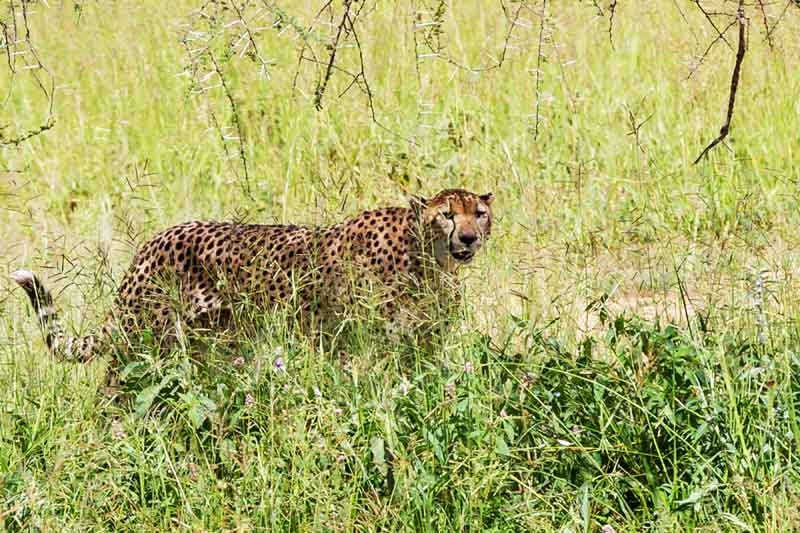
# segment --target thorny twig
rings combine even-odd
[[[275,24],[281,29],[285,21],[287,22],[294,28],[296,33],[301,39],[302,45],[298,54],[297,68],[293,77],[292,86],[293,91],[297,90],[297,83],[303,61],[308,61],[319,65],[323,64],[317,57],[314,48],[310,43],[313,29],[323,12],[331,7],[332,0],[328,0],[317,13],[310,24],[307,28],[303,28],[287,15],[281,12],[278,13],[278,19]],[[312,56],[311,59],[305,56],[305,50],[309,50]]]
[[[765,39],[769,45],[770,49],[774,48],[774,44],[772,39],[768,21],[767,16],[764,5],[763,0],[757,0],[757,3],[762,16],[762,20],[765,28]]]
[[[617,0],[612,0],[609,5],[609,24],[608,28],[609,42],[613,50],[614,47],[613,38],[613,29],[614,17],[616,12],[617,4]]]
[[[52,128],[56,124],[53,116],[55,80],[48,68],[43,64],[35,47],[32,42],[29,21],[28,2],[23,0],[17,7],[17,0],[8,0],[7,21],[0,14],[0,50],[4,50],[11,81],[4,103],[8,104],[13,90],[13,82],[19,71],[24,70],[32,76],[48,103],[47,114],[41,125],[28,130],[7,138],[2,131],[6,127],[0,127],[0,145],[18,145]],[[38,73],[42,71],[49,81],[49,89]],[[22,29],[17,22],[18,16],[22,18]],[[25,63],[21,68],[17,67],[17,60]],[[25,48],[20,50],[20,44]],[[20,40],[21,32],[24,36]]]
[[[535,91],[536,93],[536,102],[534,122],[534,139],[538,138],[540,119],[540,110],[541,100],[540,96],[541,74],[541,63],[543,54],[542,50],[546,17],[547,0],[543,0],[542,5],[541,22],[538,40],[537,52],[536,75]]]
[[[444,61],[457,68],[473,73],[479,73],[499,69],[504,65],[508,55],[508,51],[511,46],[511,41],[515,28],[520,25],[520,12],[527,7],[527,2],[521,1],[511,17],[508,16],[509,10],[501,0],[503,12],[508,20],[508,28],[505,33],[504,42],[497,60],[489,64],[476,67],[463,64],[444,52],[444,46],[441,40],[443,34],[441,30],[446,12],[447,2],[440,0],[439,4],[433,14],[433,21],[421,21],[418,15],[415,22],[414,43],[416,52],[419,44],[416,35],[416,30],[422,28],[431,28],[425,34],[422,41],[431,52],[431,56]],[[416,57],[419,58],[419,52]]]
[[[51,116],[49,116],[44,124],[37,127],[15,137],[7,138],[3,135],[2,131],[7,126],[0,126],[0,145],[12,145],[16,146],[26,141],[31,138],[40,134],[54,127],[55,123],[55,119]]]
[[[674,6],[691,33],[696,43],[700,41],[699,40],[694,30],[686,16],[685,12],[681,8],[677,0],[672,0]]]
[[[627,117],[630,128],[627,134],[634,137],[635,143],[638,150],[644,155],[648,155],[641,138],[641,128],[651,120],[655,113],[651,112],[643,119],[640,120],[638,113],[638,107],[636,111],[628,105],[624,104],[627,113]],[[645,97],[644,96],[639,103],[640,108],[645,101]]]
[[[737,20],[735,19],[729,23],[721,33],[721,34],[714,38],[701,55],[697,60],[694,66],[690,68],[689,72],[686,79],[690,79],[694,74],[704,63],[708,55],[716,44],[722,40],[727,32],[732,27],[737,24]]]
[[[314,104],[317,110],[322,110],[322,100],[333,71],[333,68],[337,52],[339,48],[342,35],[346,30],[347,23],[350,22],[352,30],[352,21],[349,16],[350,12],[350,7],[354,0],[344,0],[343,6],[344,12],[338,25],[335,36],[331,44],[329,45],[330,53],[326,68],[321,80],[318,83],[314,92]]]
[[[796,7],[800,8],[800,0],[788,0],[787,4],[784,7],[780,15],[772,26],[772,27],[768,29],[767,34],[767,38],[771,43],[771,38],[772,34],[775,30],[785,15],[790,5],[794,4]]]
[[[221,82],[226,97],[229,103],[232,115],[232,120],[237,132],[238,150],[244,173],[244,192],[251,198],[249,171],[248,170],[248,163],[244,143],[244,136],[239,115],[238,107],[222,71],[213,53],[209,50],[209,57]]]
[[[720,31],[713,19],[712,14],[705,10],[700,1],[701,0],[694,0],[694,2],[697,7],[703,14],[706,19],[714,29],[717,33],[718,37],[733,51],[733,47],[729,41],[724,37],[724,33]]]
[[[741,67],[746,51],[746,20],[744,12],[744,0],[739,0],[739,4],[737,12],[737,19],[739,27],[738,36],[738,44],[735,63],[732,74],[726,119],[717,137],[707,145],[696,159],[693,164],[697,164],[712,149],[719,143],[725,139],[728,135],[733,114],[736,95],[738,87]]]
[[[259,78],[269,80],[269,73],[267,69],[271,62],[264,58],[258,48],[254,33],[246,19],[245,9],[248,4],[237,5],[235,0],[209,0],[193,15],[194,19],[208,25],[209,28],[198,29],[194,22],[190,23],[182,41],[187,51],[189,62],[186,71],[192,81],[191,93],[206,94],[213,88],[221,88],[230,109],[232,126],[236,132],[238,158],[242,167],[243,179],[240,179],[236,167],[231,167],[246,196],[252,197],[250,182],[250,172],[239,106],[234,96],[232,87],[224,71],[224,62],[234,57],[246,57],[260,65]],[[219,134],[227,161],[232,159],[227,144],[230,139],[225,133],[225,127],[218,120],[213,108],[209,104],[208,113],[213,126]],[[235,18],[224,25],[225,30],[229,28],[242,28],[229,40],[219,38],[227,36],[227,32],[217,30],[217,24],[221,23],[225,13],[233,13]],[[225,43],[219,57],[214,46],[221,40]],[[253,17],[254,19],[266,12],[266,8],[261,8]],[[217,85],[206,85],[211,80],[219,80]]]
[[[247,38],[247,44],[244,45],[240,53],[240,57],[247,54],[253,61],[258,61],[260,64],[259,76],[268,80],[270,78],[268,68],[271,62],[262,56],[254,38],[253,33],[245,19],[242,11],[237,5],[235,1],[232,1],[231,4],[236,13],[239,18],[239,23],[244,27],[244,32],[237,43],[245,37]]]
[[[339,93],[339,97],[343,96],[353,85],[357,85],[362,91],[366,97],[371,119],[374,124],[383,130],[402,139],[407,142],[414,144],[412,140],[404,137],[386,126],[378,119],[374,103],[374,95],[369,83],[366,73],[366,64],[363,51],[363,47],[356,28],[356,21],[367,3],[362,3],[357,10],[351,10],[351,6],[356,3],[356,0],[344,0],[344,12],[336,30],[336,35],[329,46],[330,55],[325,67],[324,73],[315,90],[314,104],[317,110],[322,110],[322,101],[328,84],[334,71],[351,75],[351,83]],[[343,68],[338,67],[335,63],[336,52],[340,46],[340,42],[351,36],[353,38],[358,55],[359,69],[355,74]]]

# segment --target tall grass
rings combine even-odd
[[[191,60],[182,44],[194,4],[183,2],[36,4],[30,26],[39,53],[56,80],[55,128],[17,147],[0,147],[0,252],[6,273],[23,266],[39,271],[56,291],[66,322],[83,331],[102,317],[138,243],[165,225],[197,218],[324,224],[377,205],[404,203],[406,192],[429,194],[453,185],[497,194],[495,228],[487,249],[465,274],[461,325],[435,347],[391,343],[356,325],[334,347],[297,334],[284,317],[260,317],[259,333],[243,335],[235,349],[210,341],[201,354],[192,345],[165,353],[144,350],[122,371],[130,402],[108,404],[101,395],[106,360],[76,367],[49,358],[21,292],[0,281],[0,523],[9,529],[523,530],[671,529],[786,530],[800,527],[798,394],[800,377],[797,294],[800,146],[798,11],[790,5],[770,48],[754,20],[730,139],[696,167],[690,164],[723,120],[733,54],[722,44],[688,80],[691,64],[715,36],[698,11],[669,3],[618,3],[610,44],[607,21],[579,2],[547,10],[539,60],[540,16],[526,11],[502,67],[478,74],[414,54],[411,7],[380,2],[359,27],[377,117],[389,131],[373,123],[365,95],[354,88],[339,98],[349,79],[334,75],[320,111],[313,109],[314,69],[304,64],[293,91],[298,43],[287,30],[261,34],[259,48],[272,62],[267,80],[247,61],[232,59],[222,66],[238,111],[250,183],[247,195],[228,98],[221,87],[197,94],[184,72]],[[441,30],[448,55],[470,65],[489,64],[499,52],[507,27],[499,8],[467,2],[452,5]],[[2,122],[19,129],[35,124],[44,103],[29,78],[0,71],[0,85],[12,88]],[[284,9],[306,25],[318,5],[297,1]],[[342,49],[343,66],[358,60],[353,49]],[[537,109],[542,118],[535,137],[530,119]]]

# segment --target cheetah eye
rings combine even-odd
[[[445,212],[447,213],[442,213],[444,217],[448,220],[453,221],[455,216],[453,212]]]
[[[476,211],[476,216],[479,218],[484,217],[488,215],[488,212],[484,210],[480,210]]]

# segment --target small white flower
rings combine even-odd
[[[604,524],[601,529],[601,533],[616,533],[615,528],[608,524]]]
[[[463,368],[464,372],[468,374],[472,372],[473,368],[473,366],[471,362],[468,361],[464,363]]]
[[[334,409],[334,411],[335,416],[341,416],[343,412],[342,409],[338,408]]]
[[[120,422],[121,421],[114,419],[111,424],[111,431],[114,438],[119,439],[123,439],[127,436],[125,431]]]
[[[556,442],[561,446],[567,447],[569,446],[573,446],[573,443],[569,441],[561,439],[557,439]]]
[[[455,382],[448,382],[445,386],[445,391],[448,396],[452,399],[454,399],[456,395],[456,387]]]
[[[240,357],[235,358],[233,362],[233,366],[235,367],[239,367],[245,364],[245,358],[242,356],[238,356]]]
[[[531,372],[527,372],[522,378],[520,384],[520,402],[524,402],[526,390],[533,384],[534,380],[534,376]]]
[[[275,360],[274,364],[274,368],[276,372],[281,373],[286,371],[285,369],[285,365],[284,361],[282,357],[277,357]]]
[[[322,396],[320,389],[316,386],[314,386],[313,389],[314,394],[317,399],[321,398]]]
[[[251,408],[255,405],[256,401],[252,394],[248,393],[247,393],[245,397],[245,405],[247,408]]]
[[[403,380],[399,385],[399,389],[402,395],[407,395],[409,391],[409,384],[407,381]]]
[[[501,418],[505,418],[508,416],[506,411],[503,407],[500,412],[499,415]]]

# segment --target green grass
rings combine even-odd
[[[357,22],[377,116],[390,132],[373,123],[365,97],[342,75],[332,77],[320,112],[312,106],[316,69],[305,63],[293,88],[299,42],[289,24],[258,34],[259,51],[272,61],[269,80],[259,80],[257,65],[240,58],[221,62],[239,113],[249,174],[248,195],[235,139],[222,142],[210,114],[224,127],[233,122],[222,88],[196,95],[183,71],[191,62],[180,42],[195,4],[154,2],[33,4],[32,39],[56,83],[55,128],[18,146],[0,146],[0,271],[0,523],[7,529],[476,530],[597,531],[606,523],[620,531],[705,529],[786,531],[800,527],[800,310],[797,299],[800,150],[800,46],[792,30],[800,25],[800,11],[791,5],[768,47],[760,19],[753,15],[731,138],[695,167],[690,163],[720,128],[734,54],[721,43],[688,81],[689,64],[715,36],[701,15],[690,4],[619,2],[610,46],[607,25],[586,2],[561,5],[548,15],[543,52],[539,136],[534,138],[529,117],[537,108],[535,69],[540,18],[526,9],[503,68],[475,74],[429,58],[415,65],[412,6],[383,2]],[[22,266],[38,271],[55,291],[66,322],[84,332],[102,317],[138,243],[167,225],[197,218],[326,224],[367,208],[405,202],[406,193],[430,194],[453,185],[497,195],[492,241],[464,277],[466,300],[459,327],[435,349],[389,343],[356,326],[333,348],[299,336],[281,317],[259,317],[262,332],[242,338],[235,354],[212,343],[199,359],[193,347],[164,354],[145,351],[124,371],[131,404],[107,404],[100,395],[106,360],[78,367],[48,357],[24,296],[5,275]],[[469,65],[489,64],[500,50],[507,29],[499,5],[462,2],[448,10],[442,34],[448,54]],[[42,95],[24,70],[14,79],[0,66],[0,87],[12,89],[0,122],[5,135],[35,127],[44,119]],[[285,10],[306,28],[320,2],[288,2]],[[338,57],[343,67],[358,69],[356,49],[344,48]],[[319,24],[314,39],[330,40],[328,27]]]

